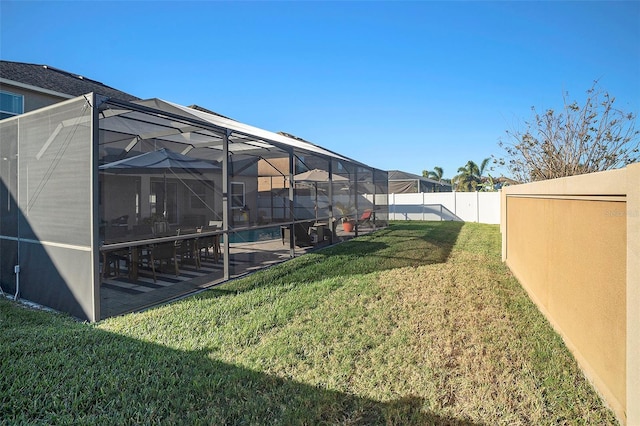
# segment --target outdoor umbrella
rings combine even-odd
[[[329,182],[329,172],[321,169],[313,169],[308,171],[294,175],[294,182],[298,183],[301,182],[306,182],[310,183],[314,186],[315,192],[315,209],[316,221],[318,214],[317,208],[318,202],[318,182]],[[331,177],[331,182],[339,182],[348,181],[348,179],[340,175],[333,174]]]
[[[132,157],[116,161],[99,166],[100,171],[119,173],[128,173],[132,174],[141,173],[157,173],[162,172],[164,179],[164,197],[163,214],[166,218],[167,208],[167,195],[166,171],[176,173],[172,170],[201,170],[222,169],[218,165],[174,152],[163,148],[159,150],[145,153]]]

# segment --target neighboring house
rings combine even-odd
[[[38,109],[69,99],[92,92],[124,101],[135,101],[140,99],[125,92],[113,88],[91,79],[46,65],[24,63],[0,60],[0,120],[9,117]]]
[[[397,170],[388,170],[389,193],[417,193],[440,192],[452,192],[452,187],[450,183],[441,182],[421,176]]]

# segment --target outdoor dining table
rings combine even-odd
[[[130,257],[129,278],[134,281],[138,279],[138,267],[141,251],[156,244],[192,240],[197,240],[204,237],[213,237],[219,239],[222,230],[213,230],[209,231],[203,230],[199,232],[195,229],[191,229],[186,232],[169,232],[158,235],[151,235],[147,238],[132,240],[126,240],[122,239],[111,241],[107,244],[103,244],[100,248],[100,252],[103,253],[103,257],[106,262],[106,255],[110,252],[126,249],[129,253]]]

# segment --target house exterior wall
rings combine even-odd
[[[637,246],[639,222],[640,163],[624,169],[514,186],[503,189],[502,208],[503,259],[540,309],[564,340],[585,373],[622,422],[638,425],[640,418],[635,408],[640,397],[637,374],[639,370],[638,355],[640,348],[636,335],[639,328],[638,278],[639,251]]]
[[[268,192],[274,190],[284,189],[289,187],[288,179],[289,177],[289,158],[287,156],[282,158],[271,158],[267,160],[261,158],[258,162],[258,192]]]
[[[124,215],[128,216],[128,226],[130,227],[136,223],[136,218],[135,201],[138,190],[139,184],[136,177],[111,175],[106,175],[101,178],[103,187],[101,191],[103,200],[108,200],[108,202],[101,202],[102,207],[101,218],[107,222]]]
[[[234,176],[232,179],[233,182],[242,182],[245,186],[245,204],[248,209],[245,213],[240,213],[239,211],[232,209],[234,221],[233,222],[236,227],[248,226],[248,225],[257,221],[258,217],[258,179],[254,176]]]
[[[150,195],[152,183],[162,182],[164,178],[162,174],[123,175],[109,174],[104,173],[100,179],[102,184],[100,206],[102,220],[107,223],[122,216],[128,216],[127,229],[131,230],[134,226],[150,223],[151,209]],[[198,204],[192,205],[192,192],[185,186],[194,183],[199,183],[199,180],[191,180],[187,177],[175,178],[173,175],[167,179],[167,185],[173,185],[177,190],[175,202],[178,210],[173,224],[180,224],[193,227],[206,226],[211,220],[218,220],[222,217],[221,204],[221,193],[216,193],[215,187],[219,188],[221,177],[217,176],[215,180],[205,181],[209,184],[205,189],[203,200],[204,204]]]
[[[24,96],[24,113],[36,110],[62,101],[70,98],[71,97],[63,94],[57,95],[50,93],[46,93],[6,83],[2,83],[0,86],[0,90],[1,90]]]

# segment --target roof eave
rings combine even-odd
[[[77,97],[71,95],[60,92],[55,91],[24,83],[0,77],[0,84],[5,85],[10,85],[21,88],[40,93],[58,97],[66,99],[71,99]]]

